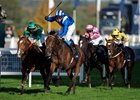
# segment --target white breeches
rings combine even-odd
[[[72,24],[72,25],[68,27],[68,30],[66,36],[64,36],[64,38],[67,42],[68,41],[71,39],[73,32],[74,34],[75,28],[75,24]]]
[[[90,41],[90,43],[92,43],[94,45],[99,45],[99,42],[104,40],[103,39],[101,36],[96,39]],[[101,42],[100,46],[102,44]]]

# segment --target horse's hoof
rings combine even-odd
[[[127,85],[130,90],[130,84]]]
[[[82,84],[86,84],[87,82],[88,81],[84,80],[83,79]]]
[[[22,95],[24,93],[22,92],[19,94]]]
[[[70,94],[70,92],[66,91],[64,95],[66,96]]]
[[[52,88],[48,87],[47,89],[50,90]]]
[[[44,90],[46,93],[50,91],[49,90],[52,88],[48,87],[46,88],[44,88]]]
[[[87,86],[90,88],[91,88],[91,83]]]

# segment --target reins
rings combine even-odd
[[[119,56],[122,52],[121,50],[120,52],[115,55],[111,57],[108,58],[115,58]]]

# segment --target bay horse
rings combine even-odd
[[[46,84],[46,75],[47,77],[46,73],[48,69],[49,70],[50,63],[49,59],[46,58],[42,51],[36,44],[32,44],[30,40],[29,41],[28,37],[25,37],[19,36],[19,39],[17,43],[18,47],[17,52],[18,57],[22,58],[21,59],[22,65],[21,72],[22,70],[22,88],[21,93],[22,95],[24,91],[27,78],[27,76],[28,76],[30,72],[32,72],[36,70],[40,70],[41,75],[44,81],[44,87],[45,89],[47,85]]]
[[[122,49],[118,44],[117,45],[113,39],[109,40],[111,39],[107,40],[106,38],[106,46],[108,50],[109,62],[109,69],[110,77],[109,81],[110,81],[109,83],[112,89],[114,84],[113,81],[114,83],[114,73],[118,70],[120,70],[123,77],[123,78],[125,85],[127,85],[128,88],[130,88],[131,82],[131,77],[132,71],[135,61],[135,54],[133,50],[134,49],[132,49],[129,47],[125,47]],[[128,52],[129,60],[126,60],[124,49],[126,49]]]
[[[66,73],[67,71],[68,76],[71,80],[72,81],[69,87],[65,93],[65,95],[69,95],[72,90],[73,94],[75,94],[76,80],[77,77],[79,73],[80,67],[83,62],[85,58],[84,59],[84,54],[83,52],[77,44],[76,47],[79,53],[79,58],[77,59],[74,58],[72,52],[71,48],[65,43],[63,39],[60,38],[56,35],[48,35],[46,41],[46,51],[45,49],[46,56],[50,56],[51,58],[51,64],[49,72],[48,70],[47,83],[48,87],[49,87],[50,81],[52,77],[52,75],[54,72],[56,68],[65,69]]]
[[[108,54],[107,49],[104,45],[101,45],[99,46],[100,45],[95,46],[91,43],[88,41],[90,41],[89,39],[84,37],[85,36],[81,36],[80,35],[79,44],[85,55],[85,59],[86,59],[84,63],[85,73],[85,80],[83,82],[88,84],[89,88],[91,88],[91,76],[90,74],[93,68],[97,68],[99,70],[101,77],[101,78],[104,83],[105,81],[108,86],[108,80],[109,76],[108,75],[109,71],[109,67],[108,56],[104,56],[103,52],[104,53],[105,51],[107,55],[107,52]],[[105,50],[101,50],[100,49],[101,46],[103,47],[101,48]]]

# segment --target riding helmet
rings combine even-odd
[[[28,27],[29,29],[33,29],[36,28],[36,23],[34,22],[29,22]]]
[[[60,17],[64,16],[64,12],[61,10],[57,10],[56,12],[56,16],[60,16]]]
[[[90,24],[89,23],[86,27],[87,32],[89,30],[93,30],[94,26]]]
[[[115,28],[112,33],[112,35],[119,35],[120,32],[118,28]]]

